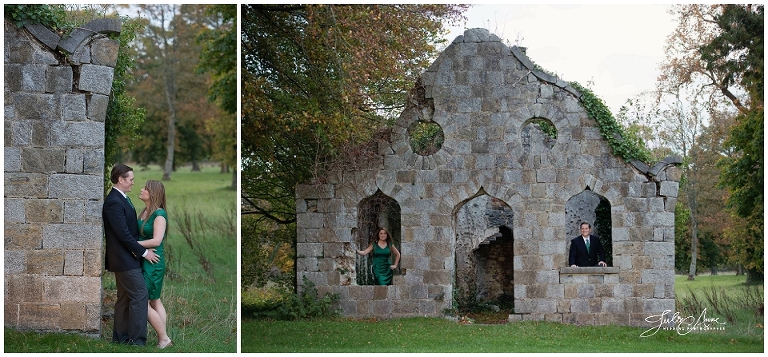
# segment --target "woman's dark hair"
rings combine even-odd
[[[379,234],[382,230],[386,232],[387,236],[386,240],[388,245],[390,245],[394,242],[392,242],[392,237],[388,230],[382,227],[378,227],[380,228],[377,228],[375,237],[374,238],[374,242],[378,242],[379,238],[378,237]]]

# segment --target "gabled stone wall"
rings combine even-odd
[[[119,46],[119,42],[107,38],[103,33],[119,33],[121,25],[119,19],[101,19],[87,24],[63,39],[43,26],[32,25],[20,30],[5,20],[4,35],[4,120],[5,126],[4,147],[4,292],[5,326],[44,331],[70,330],[95,335],[99,334],[101,321],[102,232],[101,210],[104,196],[104,140],[105,118]]]
[[[492,261],[493,271],[483,273],[487,285],[489,272],[496,279],[513,279],[514,311],[509,320],[543,320],[583,324],[643,325],[645,317],[674,309],[674,209],[680,176],[673,157],[652,167],[619,159],[602,137],[594,119],[589,117],[580,102],[580,93],[561,80],[536,70],[522,48],[505,46],[499,38],[482,29],[470,29],[456,39],[423,74],[388,140],[378,141],[379,157],[372,168],[332,173],[315,185],[297,186],[297,262],[299,281],[305,276],[317,284],[319,292],[339,293],[342,315],[360,317],[438,316],[451,306],[467,257],[481,243],[505,228],[511,229],[512,259],[508,260],[509,248],[499,254],[486,252],[478,255]],[[379,191],[395,200],[401,208],[401,225],[388,229],[401,231],[402,275],[396,275],[392,286],[358,286],[349,265],[354,267],[359,203]],[[594,212],[565,217],[568,200],[588,190],[610,202],[614,267],[573,270],[566,265],[573,219],[594,219]],[[417,120],[439,124],[446,138],[440,150],[426,157],[413,152],[409,142],[408,128]],[[508,226],[482,217],[473,228],[461,228],[467,220],[460,213],[471,199],[484,196],[504,204]],[[556,139],[544,133],[536,121],[548,122],[557,129]],[[489,290],[509,289],[505,282]]]

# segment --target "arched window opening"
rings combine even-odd
[[[401,213],[400,206],[397,201],[378,190],[375,194],[362,200],[358,206],[358,226],[356,231],[355,242],[357,249],[364,250],[375,242],[379,227],[386,229],[390,234],[392,239],[392,243],[402,255],[403,253],[401,247]],[[372,266],[373,261],[372,254],[363,256],[356,254],[356,283],[359,285],[374,285],[375,283]],[[394,271],[394,275],[398,275],[403,271],[399,269]]]
[[[586,222],[592,225],[592,234],[599,237],[606,254],[606,263],[609,267],[613,265],[611,203],[604,197],[595,193],[587,187],[584,191],[570,198],[566,204],[566,219],[567,245],[569,245],[571,239],[580,235],[579,228],[581,222]],[[566,253],[570,247],[566,246]],[[564,263],[568,266],[568,261]]]

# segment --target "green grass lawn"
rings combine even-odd
[[[499,352],[764,352],[763,317],[743,313],[746,319],[727,325],[723,331],[695,332],[680,336],[676,331],[662,330],[649,337],[643,338],[639,337],[647,328],[640,328],[612,326],[578,326],[546,322],[521,322],[498,325],[463,325],[441,318],[411,318],[384,320],[355,320],[340,318],[318,319],[295,321],[277,321],[246,319],[242,320],[242,352]],[[719,275],[714,277],[702,276],[693,282],[683,281],[686,277],[677,277],[676,291],[691,289],[697,294],[712,286],[725,287],[737,295],[746,277]],[[708,317],[715,316],[714,312],[709,312]],[[591,342],[584,343],[585,338]]]
[[[232,173],[220,173],[218,165],[203,165],[203,172],[190,172],[190,167],[182,167],[172,174],[171,181],[163,181],[166,191],[169,220],[169,234],[165,242],[166,257],[168,261],[166,277],[161,298],[168,314],[168,333],[176,345],[161,351],[166,352],[237,352],[237,346],[237,202],[236,191],[230,188]],[[39,334],[31,332],[22,333],[6,328],[4,339],[4,352],[159,352],[156,348],[157,338],[152,328],[148,327],[148,342],[146,348],[111,344],[112,316],[105,316],[102,321],[101,338],[95,339],[72,334],[60,333]],[[144,206],[139,197],[140,190],[148,179],[161,180],[163,171],[157,166],[151,166],[148,171],[134,165],[135,184],[129,195],[139,212]],[[102,279],[104,306],[105,312],[114,309],[115,293],[114,274],[106,271]]]

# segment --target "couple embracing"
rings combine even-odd
[[[106,242],[106,252],[105,269],[115,273],[117,293],[114,316],[113,342],[145,346],[147,338],[147,320],[158,334],[158,349],[167,347],[173,343],[166,333],[167,314],[160,299],[166,262],[163,256],[163,243],[167,230],[167,218],[164,186],[159,181],[149,180],[141,190],[140,197],[145,206],[138,218],[135,207],[126,194],[131,191],[134,181],[133,169],[121,163],[113,167],[110,177],[113,187],[105,200],[102,213]]]

